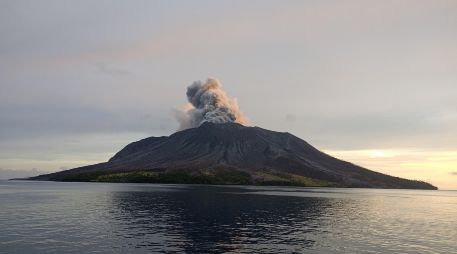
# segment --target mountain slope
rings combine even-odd
[[[132,172],[142,172],[141,176],[153,177],[153,182],[164,182],[164,174],[178,174],[182,178],[185,174],[191,184],[194,178],[203,183],[223,183],[276,184],[288,184],[310,186],[369,187],[380,188],[436,189],[437,188],[427,183],[394,177],[375,172],[335,158],[321,152],[304,141],[288,133],[275,132],[257,127],[247,127],[234,123],[215,124],[211,123],[204,123],[200,127],[189,129],[175,133],[168,137],[150,137],[130,144],[113,156],[108,162],[96,164],[32,178],[36,180],[103,180],[116,179],[123,181],[119,177],[132,177],[132,173],[138,179],[138,174]],[[237,179],[243,178],[241,182],[232,182],[234,173]],[[232,181],[225,181],[223,177],[229,175]],[[166,182],[175,182],[172,178],[168,177]],[[111,175],[103,179],[103,175]]]

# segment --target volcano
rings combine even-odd
[[[150,137],[129,144],[106,162],[29,178],[33,180],[75,181],[130,182],[175,183],[228,184],[279,185],[314,186],[418,189],[438,189],[434,186],[425,182],[405,179],[391,176],[376,172],[333,157],[320,151],[301,139],[287,132],[276,132],[257,127],[247,127],[237,123],[216,123],[206,122],[197,127],[177,132],[167,137]]]

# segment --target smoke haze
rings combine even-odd
[[[187,89],[186,95],[189,103],[180,108],[176,111],[175,115],[180,124],[180,130],[197,127],[205,122],[220,123],[236,122],[244,125],[248,125],[248,120],[239,109],[239,108],[236,98],[231,99],[227,95],[221,88],[220,82],[216,79],[212,78],[208,78],[206,82],[198,81],[193,82]]]

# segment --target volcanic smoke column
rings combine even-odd
[[[176,111],[176,116],[180,124],[180,130],[197,127],[205,122],[220,123],[236,122],[244,125],[248,125],[248,120],[239,109],[236,98],[231,99],[227,95],[221,88],[220,82],[216,79],[212,78],[208,78],[206,82],[196,81],[188,87],[186,93],[189,103],[184,106],[180,109]]]

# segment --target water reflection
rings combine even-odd
[[[111,197],[113,219],[118,220],[123,228],[128,228],[127,232],[134,232],[126,236],[123,229],[124,237],[129,237],[142,240],[138,242],[136,247],[146,248],[152,251],[175,251],[179,250],[189,252],[228,252],[233,251],[250,253],[254,250],[261,253],[298,252],[308,248],[312,248],[316,241],[314,231],[321,231],[325,228],[322,224],[325,220],[320,219],[333,205],[342,203],[322,198],[312,198],[259,195],[250,195],[233,188],[216,188],[207,186],[191,187],[186,190],[175,190],[155,192],[112,192]]]
[[[198,253],[414,253],[454,253],[457,248],[457,211],[457,192],[441,191],[307,188],[253,187],[242,186],[228,187],[170,185],[26,182],[0,182],[0,253],[18,253],[22,254],[47,253],[169,253],[177,252]]]

